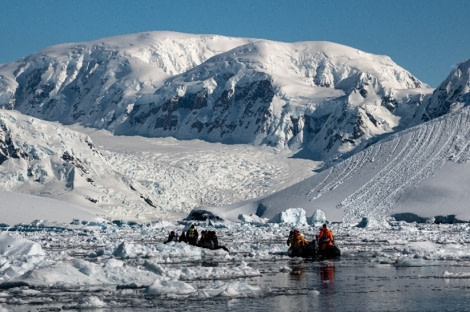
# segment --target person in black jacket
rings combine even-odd
[[[185,236],[186,242],[192,245],[197,245],[198,239],[198,232],[193,223],[187,231]]]
[[[217,249],[223,249],[228,252],[230,251],[224,246],[220,246],[218,242],[218,238],[216,232],[214,231],[202,231],[201,233],[201,237],[197,245],[203,248],[206,248],[214,250]]]
[[[167,239],[164,243],[165,244],[166,244],[173,241],[173,242],[177,242],[179,241],[178,236],[179,235],[174,232],[176,231],[171,231],[169,234],[168,238]]]

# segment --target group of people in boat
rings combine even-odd
[[[202,230],[200,235],[193,223],[188,230],[182,232],[180,237],[175,231],[171,231],[167,239],[164,243],[175,242],[184,242],[196,246],[209,249],[223,249],[228,252],[230,251],[224,246],[219,245],[218,238],[216,232],[211,230]]]
[[[310,242],[296,229],[292,230],[287,241],[287,245],[290,246],[288,251],[288,255],[294,257],[294,256],[307,257],[314,257],[318,255],[324,258],[334,258],[340,255],[340,250],[335,244],[333,232],[324,223],[319,232],[316,236],[316,239]]]
[[[333,232],[324,223],[316,237],[316,239],[310,242],[296,229],[291,231],[287,240],[287,244],[289,247],[287,254],[292,257],[314,257],[319,256],[323,258],[334,258],[340,256],[340,250],[335,244]],[[192,223],[188,230],[182,232],[180,237],[175,231],[171,231],[167,239],[164,243],[175,242],[184,242],[196,246],[213,250],[218,249],[223,249],[228,252],[230,251],[224,246],[219,245],[218,238],[216,232],[212,230],[203,230],[200,235],[195,226]]]

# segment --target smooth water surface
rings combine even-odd
[[[273,297],[233,300],[227,304],[231,311],[244,311],[248,309],[252,311],[470,311],[470,279],[464,278],[444,279],[444,271],[466,272],[470,270],[469,266],[450,266],[397,267],[390,265],[380,265],[360,262],[350,263],[341,259],[340,261],[291,263],[293,271],[286,275],[278,274],[264,276],[259,279],[260,283],[273,288]]]

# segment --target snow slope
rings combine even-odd
[[[346,159],[326,169],[303,181],[275,194],[229,209],[224,213],[225,208],[213,210],[217,213],[235,218],[239,208],[269,219],[287,208],[304,208],[309,216],[317,209],[324,211],[329,221],[357,222],[362,218],[383,220],[397,214],[409,213],[431,220],[435,217],[444,217],[454,215],[456,219],[470,221],[470,211],[467,204],[470,197],[470,163],[470,108],[464,108],[458,111],[393,135]]]
[[[138,215],[140,206],[149,206],[153,208],[151,201],[144,187],[139,183],[128,178],[113,168],[113,164],[96,148],[88,136],[67,129],[57,123],[46,122],[11,111],[2,111],[0,115],[0,158],[2,167],[1,178],[2,190],[38,195],[68,201],[86,207],[94,208],[98,206],[112,215],[112,211],[116,206],[129,208],[129,216]]]
[[[17,193],[4,191],[0,191],[0,197],[3,199],[0,201],[1,223],[10,225],[23,224],[33,224],[37,226],[48,226],[69,224],[75,219],[102,222],[107,216],[100,209],[87,208],[68,202],[27,194]]]
[[[68,150],[73,151],[77,161],[82,159],[86,173],[76,168],[72,180],[64,177],[71,164],[52,152],[53,147],[43,147],[35,141],[36,150],[48,150],[48,154],[39,153],[23,171],[18,171],[18,159],[14,158],[5,161],[2,181],[4,189],[60,199],[97,210],[96,214],[108,219],[153,220],[163,219],[174,220],[182,218],[195,208],[209,209],[226,218],[237,221],[240,214],[254,214],[269,219],[290,208],[303,208],[309,218],[318,209],[324,210],[328,221],[358,222],[362,218],[381,220],[400,213],[411,213],[423,218],[454,215],[458,220],[470,220],[466,205],[469,194],[468,186],[469,132],[469,108],[464,108],[458,111],[396,134],[371,146],[362,152],[322,169],[321,163],[293,158],[269,149],[193,141],[112,136],[106,132],[76,127],[93,138],[82,138],[87,142],[81,151],[79,144],[68,141]],[[146,193],[157,208],[149,205],[142,197]],[[55,123],[53,131],[68,132]],[[57,146],[55,141],[43,134],[48,141]],[[41,129],[47,129],[48,123],[44,122]],[[74,189],[66,187],[72,181]],[[53,177],[64,176],[56,182]],[[20,121],[20,128],[27,129]],[[98,198],[95,203],[89,198]]]

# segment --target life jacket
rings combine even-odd
[[[297,232],[294,232],[290,238],[290,244],[294,247],[303,247],[308,245],[308,241],[306,240],[304,236]]]
[[[191,229],[188,229],[186,236],[187,238],[192,239],[196,238],[197,237],[197,233],[195,229],[193,228],[189,228]]]
[[[320,244],[325,244],[329,246],[333,246],[334,239],[333,232],[327,228],[322,228],[319,233],[318,237]]]

